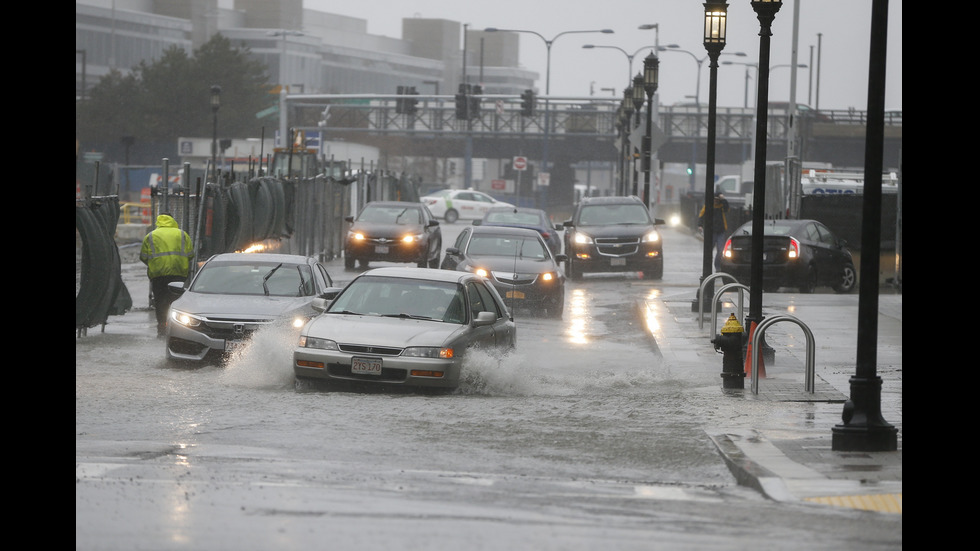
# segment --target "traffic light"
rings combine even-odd
[[[406,93],[406,87],[401,85],[397,86],[397,92],[398,96],[396,99],[396,113],[401,114],[406,112],[405,108],[405,104],[404,100],[402,96]]]
[[[417,107],[418,99],[414,97],[418,95],[417,89],[414,86],[410,87],[406,87],[405,90],[406,96],[404,100],[403,111],[407,114],[411,115],[417,113]]]
[[[469,97],[469,108],[468,115],[472,118],[479,117],[482,88],[480,85],[473,85],[471,89],[471,94]]]
[[[686,171],[688,175],[693,175],[694,171],[694,169],[693,165],[689,164]]]
[[[467,89],[466,85],[461,83],[459,86],[459,91],[455,96],[455,108],[456,118],[462,120],[468,119],[468,106]]]
[[[524,117],[531,117],[534,113],[534,106],[535,102],[534,91],[530,89],[526,89],[521,96],[522,99],[521,104],[521,112]]]

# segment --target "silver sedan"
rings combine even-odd
[[[472,348],[507,350],[516,345],[516,326],[500,295],[483,277],[473,273],[423,268],[385,267],[367,271],[355,278],[328,306],[326,300],[314,300],[314,307],[324,311],[303,328],[294,356],[294,373],[298,384],[315,379],[375,386],[414,387],[451,390],[458,386],[466,351]]]

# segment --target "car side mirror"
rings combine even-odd
[[[347,216],[343,219],[346,221],[350,223],[353,223],[354,219],[354,216]]]
[[[663,225],[667,223],[662,219],[657,218],[654,220],[654,224],[657,225]]]
[[[567,219],[569,220],[565,220],[562,225],[566,228],[573,227],[573,224],[571,219]]]
[[[343,287],[328,287],[324,292],[320,294],[318,298],[322,298],[328,301],[332,301],[343,289]]]
[[[457,256],[461,255],[461,253],[459,249],[455,247],[448,247],[446,250],[446,254],[451,255]]]
[[[475,327],[490,325],[494,323],[497,319],[496,314],[486,311],[482,311],[477,314],[474,318],[472,324]]]
[[[559,254],[554,256],[557,263],[562,263],[567,261],[569,257],[565,254]]]
[[[311,303],[312,308],[319,313],[325,312],[333,298],[329,299],[322,297],[315,297]]]
[[[169,282],[168,285],[168,290],[170,294],[176,297],[180,297],[185,291],[184,284],[183,282]]]
[[[432,219],[434,220],[430,220],[427,225],[428,227],[432,227],[439,226],[440,224],[438,220]]]
[[[473,220],[472,223],[473,226],[478,226],[482,225],[482,220]]]

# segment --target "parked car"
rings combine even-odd
[[[565,221],[564,249],[567,259],[565,272],[572,280],[579,280],[586,272],[639,272],[643,278],[658,279],[663,277],[664,260],[661,236],[656,226],[665,224],[664,220],[652,218],[646,205],[637,196],[605,196],[582,198],[573,212],[572,218]]]
[[[560,254],[562,245],[560,233],[561,227],[554,224],[547,213],[541,209],[521,207],[493,207],[486,212],[481,220],[473,221],[475,225],[489,225],[527,228],[538,231],[554,255]]]
[[[553,318],[561,319],[563,314],[565,277],[559,265],[565,259],[564,255],[554,256],[538,232],[532,229],[481,225],[464,228],[459,235],[453,247],[447,248],[442,264],[443,269],[478,273],[489,280],[510,307],[532,307]]]
[[[298,384],[312,379],[336,382],[358,383],[375,386],[410,387],[451,390],[458,387],[464,358],[471,348],[506,350],[516,345],[516,326],[502,299],[486,279],[474,273],[400,267],[381,267],[361,273],[332,301],[318,300],[313,305],[323,313],[310,321],[302,330],[294,354],[294,373]]]
[[[349,270],[359,263],[361,267],[367,267],[370,261],[407,262],[416,263],[418,267],[438,268],[442,249],[442,235],[439,223],[425,205],[419,202],[377,201],[367,203],[356,217],[349,216],[345,219],[351,224],[347,232],[344,249],[344,266]]]
[[[325,268],[314,258],[300,255],[249,253],[225,253],[210,257],[200,268],[185,288],[182,282],[170,283],[169,291],[179,296],[172,304],[169,314],[166,338],[166,355],[169,360],[186,362],[219,363],[245,344],[256,330],[275,324],[290,324],[298,330],[317,313],[311,306],[315,298],[330,299],[340,291]]]
[[[515,207],[512,204],[496,200],[491,196],[481,192],[472,190],[447,190],[422,197],[421,201],[427,206],[436,218],[441,218],[449,223],[453,223],[460,219],[469,220],[481,219],[490,208],[497,207]]]
[[[764,221],[762,262],[763,290],[771,292],[783,287],[798,288],[801,293],[812,293],[820,286],[828,286],[838,293],[847,293],[853,290],[857,282],[857,274],[852,256],[843,239],[839,239],[827,226],[816,220],[769,219]],[[729,273],[740,283],[750,286],[751,276],[752,234],[752,222],[747,222],[736,229],[726,243],[722,255],[720,271]]]

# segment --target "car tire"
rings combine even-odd
[[[546,316],[552,319],[561,320],[563,316],[564,304],[564,299],[563,295],[546,306]]]
[[[458,220],[459,216],[458,212],[454,209],[450,209],[446,211],[444,218],[446,222],[451,224],[454,223]]]
[[[811,294],[815,292],[817,285],[817,271],[813,266],[809,266],[806,273],[804,280],[802,281],[799,289],[802,294]]]
[[[353,257],[346,254],[344,256],[344,266],[346,270],[353,270],[355,267],[356,259]]]
[[[663,278],[663,266],[662,262],[657,262],[659,263],[652,264],[649,270],[643,272],[643,279],[654,279],[659,280]]]
[[[571,280],[576,281],[580,281],[582,278],[582,272],[577,269],[574,264],[570,257],[566,262],[566,269],[567,275]]]
[[[369,264],[369,261],[365,259],[358,259],[358,264],[360,268],[364,269],[368,268]]]
[[[857,273],[854,264],[846,264],[841,275],[840,283],[834,286],[833,288],[836,293],[843,294],[850,293],[856,287],[857,281]]]

